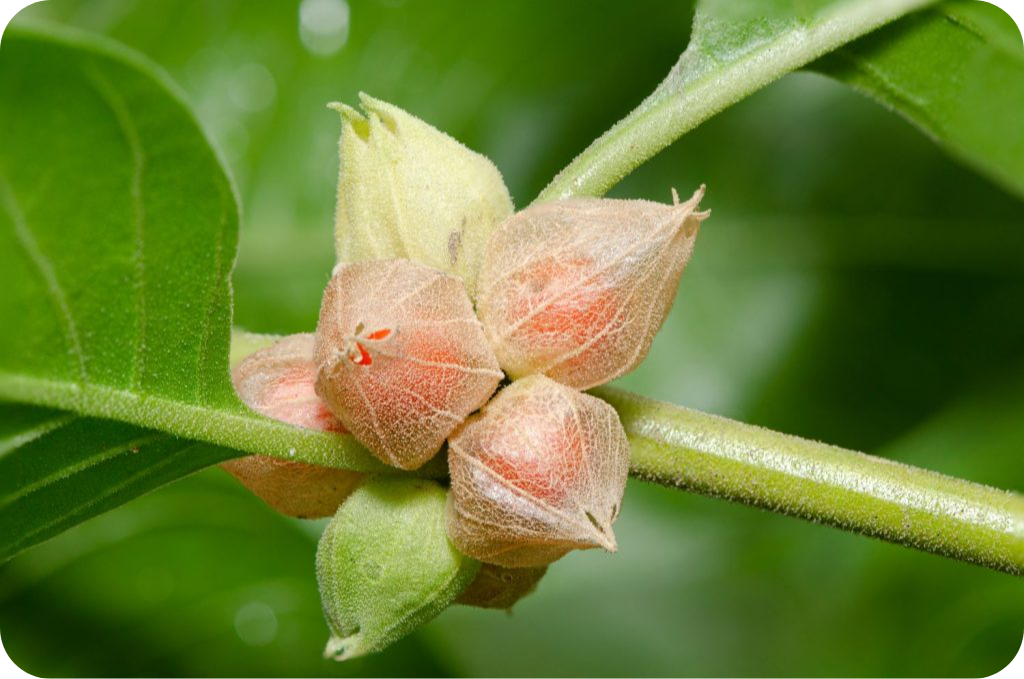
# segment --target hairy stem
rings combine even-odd
[[[592,392],[617,408],[632,445],[631,473],[636,478],[750,505],[882,539],[889,542],[977,564],[1016,575],[1024,575],[1024,496],[927,471],[911,466],[648,399],[615,388],[603,387]]]
[[[601,196],[631,172],[681,136],[711,117],[788,73],[841,46],[911,11],[930,4],[929,0],[855,0],[841,3],[816,20],[783,32],[710,68],[704,68],[696,35],[666,79],[633,111],[595,141],[552,180],[536,200],[541,201],[577,196]]]

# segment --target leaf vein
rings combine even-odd
[[[19,486],[16,490],[0,499],[0,507],[5,507],[38,490],[54,483],[68,478],[135,448],[164,438],[167,435],[160,433],[150,433],[144,436],[137,437],[102,450],[68,466],[59,469],[31,483]]]
[[[16,238],[44,281],[48,294],[56,308],[58,319],[72,358],[77,360],[78,383],[83,386],[88,380],[86,362],[76,321],[74,317],[66,294],[57,276],[54,264],[41,249],[24,215],[10,186],[4,177],[0,176],[0,195],[2,202],[12,221]]]

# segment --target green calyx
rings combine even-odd
[[[323,607],[332,633],[324,652],[325,657],[341,661],[381,650],[435,617],[453,602],[475,577],[480,567],[478,562],[459,553],[447,539],[444,519],[446,491],[434,481],[401,477],[377,477],[365,483],[343,504],[328,525],[320,541],[317,554],[317,575]]]
[[[513,212],[513,204],[501,175],[492,162],[427,123],[394,105],[360,94],[362,112],[341,103],[329,104],[341,115],[342,131],[339,143],[340,167],[335,228],[338,261],[347,263],[403,258],[461,277],[471,297],[475,296],[476,279],[484,249],[492,230]]]

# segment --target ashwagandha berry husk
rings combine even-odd
[[[534,567],[549,564],[574,549],[601,547],[613,552],[617,548],[611,526],[620,510],[629,467],[629,445],[615,410],[605,402],[535,374],[510,384],[450,437],[448,458],[452,484],[447,507],[447,528],[452,541],[463,553],[485,562],[507,567]]]
[[[522,599],[535,591],[540,580],[547,571],[547,566],[528,568],[510,568],[484,563],[472,582],[457,598],[455,602],[464,605],[482,608],[509,610]]]
[[[669,205],[643,200],[576,198],[532,205],[504,221],[491,237],[478,280],[478,313],[501,367],[514,379],[531,374],[543,374],[578,390],[597,386],[631,371],[644,359],[675,298],[680,276],[692,253],[700,223],[709,213],[696,211],[704,191],[702,186],[688,202]]]
[[[413,478],[380,476],[367,481],[342,506],[328,524],[319,543],[316,560],[317,578],[324,612],[332,633],[325,650],[325,657],[343,660],[379,650],[409,633],[443,611],[476,576],[481,564],[457,552],[446,535],[444,521],[446,491],[436,482]]]
[[[338,265],[324,293],[316,336],[317,393],[358,440],[385,463],[405,469],[417,469],[440,449],[449,434],[489,398],[503,377],[462,283],[458,278],[406,259]]]
[[[313,362],[314,335],[296,333],[246,357],[232,371],[233,382],[240,399],[250,408],[263,415],[297,426],[324,431],[345,433],[344,428],[316,395],[314,389],[316,371]],[[331,516],[363,478],[363,474],[274,457],[253,455],[224,462],[221,466],[271,507],[284,514],[298,518],[317,518]]]
[[[313,361],[315,337],[311,332],[285,336],[272,344],[249,355],[232,369],[232,380],[237,394],[248,407],[264,415],[293,425],[316,430],[345,433],[344,427],[315,393],[316,368]]]

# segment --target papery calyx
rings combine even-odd
[[[322,431],[347,433],[341,423],[317,396],[314,390],[316,371],[313,362],[314,335],[309,333],[287,336],[241,360],[232,370],[232,378],[237,394],[248,407],[265,416],[296,426]],[[221,466],[252,492],[277,511],[298,518],[318,518],[332,515],[345,499],[365,477],[361,473],[305,463],[273,456],[252,455],[223,462]]]
[[[316,336],[317,393],[356,438],[383,462],[405,469],[417,469],[440,449],[448,435],[470,414],[486,402],[503,377],[460,279],[415,262],[399,259],[339,265],[325,291]]]
[[[692,253],[699,226],[709,213],[696,211],[705,190],[701,187],[688,202],[669,205],[649,201],[577,198],[533,205],[502,223],[491,238],[479,278],[478,313],[501,366],[513,379],[532,374],[543,374],[576,389],[588,389],[628,373],[644,359],[675,298],[680,276]]]
[[[537,374],[512,383],[491,400],[479,413],[471,416],[449,440],[448,462],[452,480],[447,510],[447,528],[452,541],[463,553],[485,562],[512,568],[544,566],[574,549],[601,547],[614,552],[617,548],[611,526],[620,511],[629,465],[629,444],[615,410],[604,401],[569,388]]]

